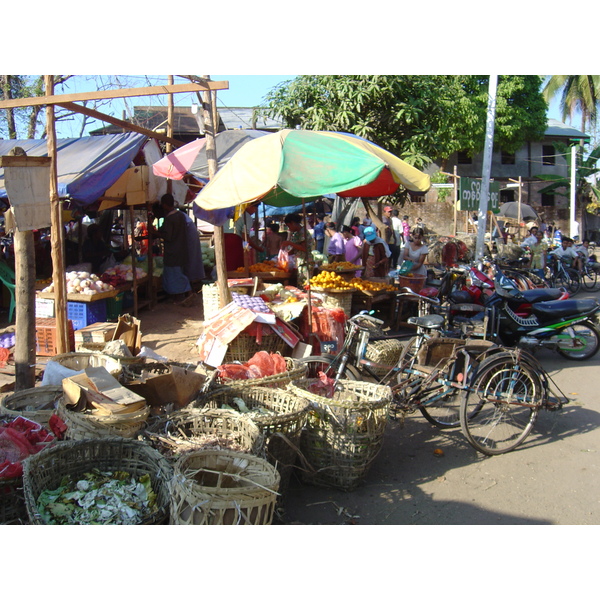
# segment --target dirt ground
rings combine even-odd
[[[342,524],[391,525],[600,524],[600,392],[600,353],[584,363],[568,361],[545,349],[537,356],[570,402],[558,413],[542,412],[531,435],[519,449],[501,456],[485,457],[477,453],[467,442],[460,430],[438,430],[423,419],[419,412],[408,416],[403,425],[389,421],[381,451],[373,463],[364,483],[351,493],[305,485],[298,476],[293,478],[284,500],[280,521],[285,524],[338,525]],[[140,311],[143,344],[174,361],[196,363],[195,343],[202,331],[202,302],[199,294],[190,308],[161,302],[153,311]],[[433,450],[443,450],[442,456]]]

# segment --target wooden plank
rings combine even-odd
[[[98,119],[116,126],[122,127],[124,129],[133,131],[164,142],[169,143],[173,146],[180,147],[186,143],[153,131],[103,113],[71,102],[60,102],[57,106]]]
[[[159,95],[173,93],[181,93],[229,89],[229,81],[208,81],[204,83],[195,83],[144,87],[140,88],[128,88],[58,95],[50,94],[50,95],[0,101],[0,108],[13,108],[18,107],[51,105],[60,104],[64,102],[81,102],[89,100],[114,99],[129,97]]]
[[[47,166],[51,164],[51,157],[44,157],[22,156],[0,156],[0,167],[26,167]]]

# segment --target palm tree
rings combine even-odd
[[[560,106],[563,120],[571,118],[578,109],[583,117],[581,128],[584,133],[588,124],[593,127],[596,122],[598,103],[600,99],[600,75],[554,75],[549,77],[542,92],[547,102],[560,94]]]

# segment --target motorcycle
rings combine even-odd
[[[531,352],[538,348],[544,347],[554,350],[561,356],[570,360],[586,360],[595,355],[600,348],[600,331],[597,323],[600,304],[596,299],[568,299],[531,302],[529,316],[520,316],[514,309],[515,305],[531,299],[525,296],[526,292],[515,289],[515,284],[498,269],[494,282],[495,292],[487,298],[486,309],[490,317],[489,329],[492,341],[510,347],[518,346]]]

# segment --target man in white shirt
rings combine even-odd
[[[581,272],[582,267],[581,258],[573,247],[573,241],[569,238],[563,237],[561,241],[561,246],[552,251],[550,254],[561,260],[568,267],[572,266]]]
[[[524,247],[529,247],[537,242],[536,234],[538,230],[538,226],[533,226],[529,231],[529,235],[523,241],[520,245],[521,247],[526,248]]]

